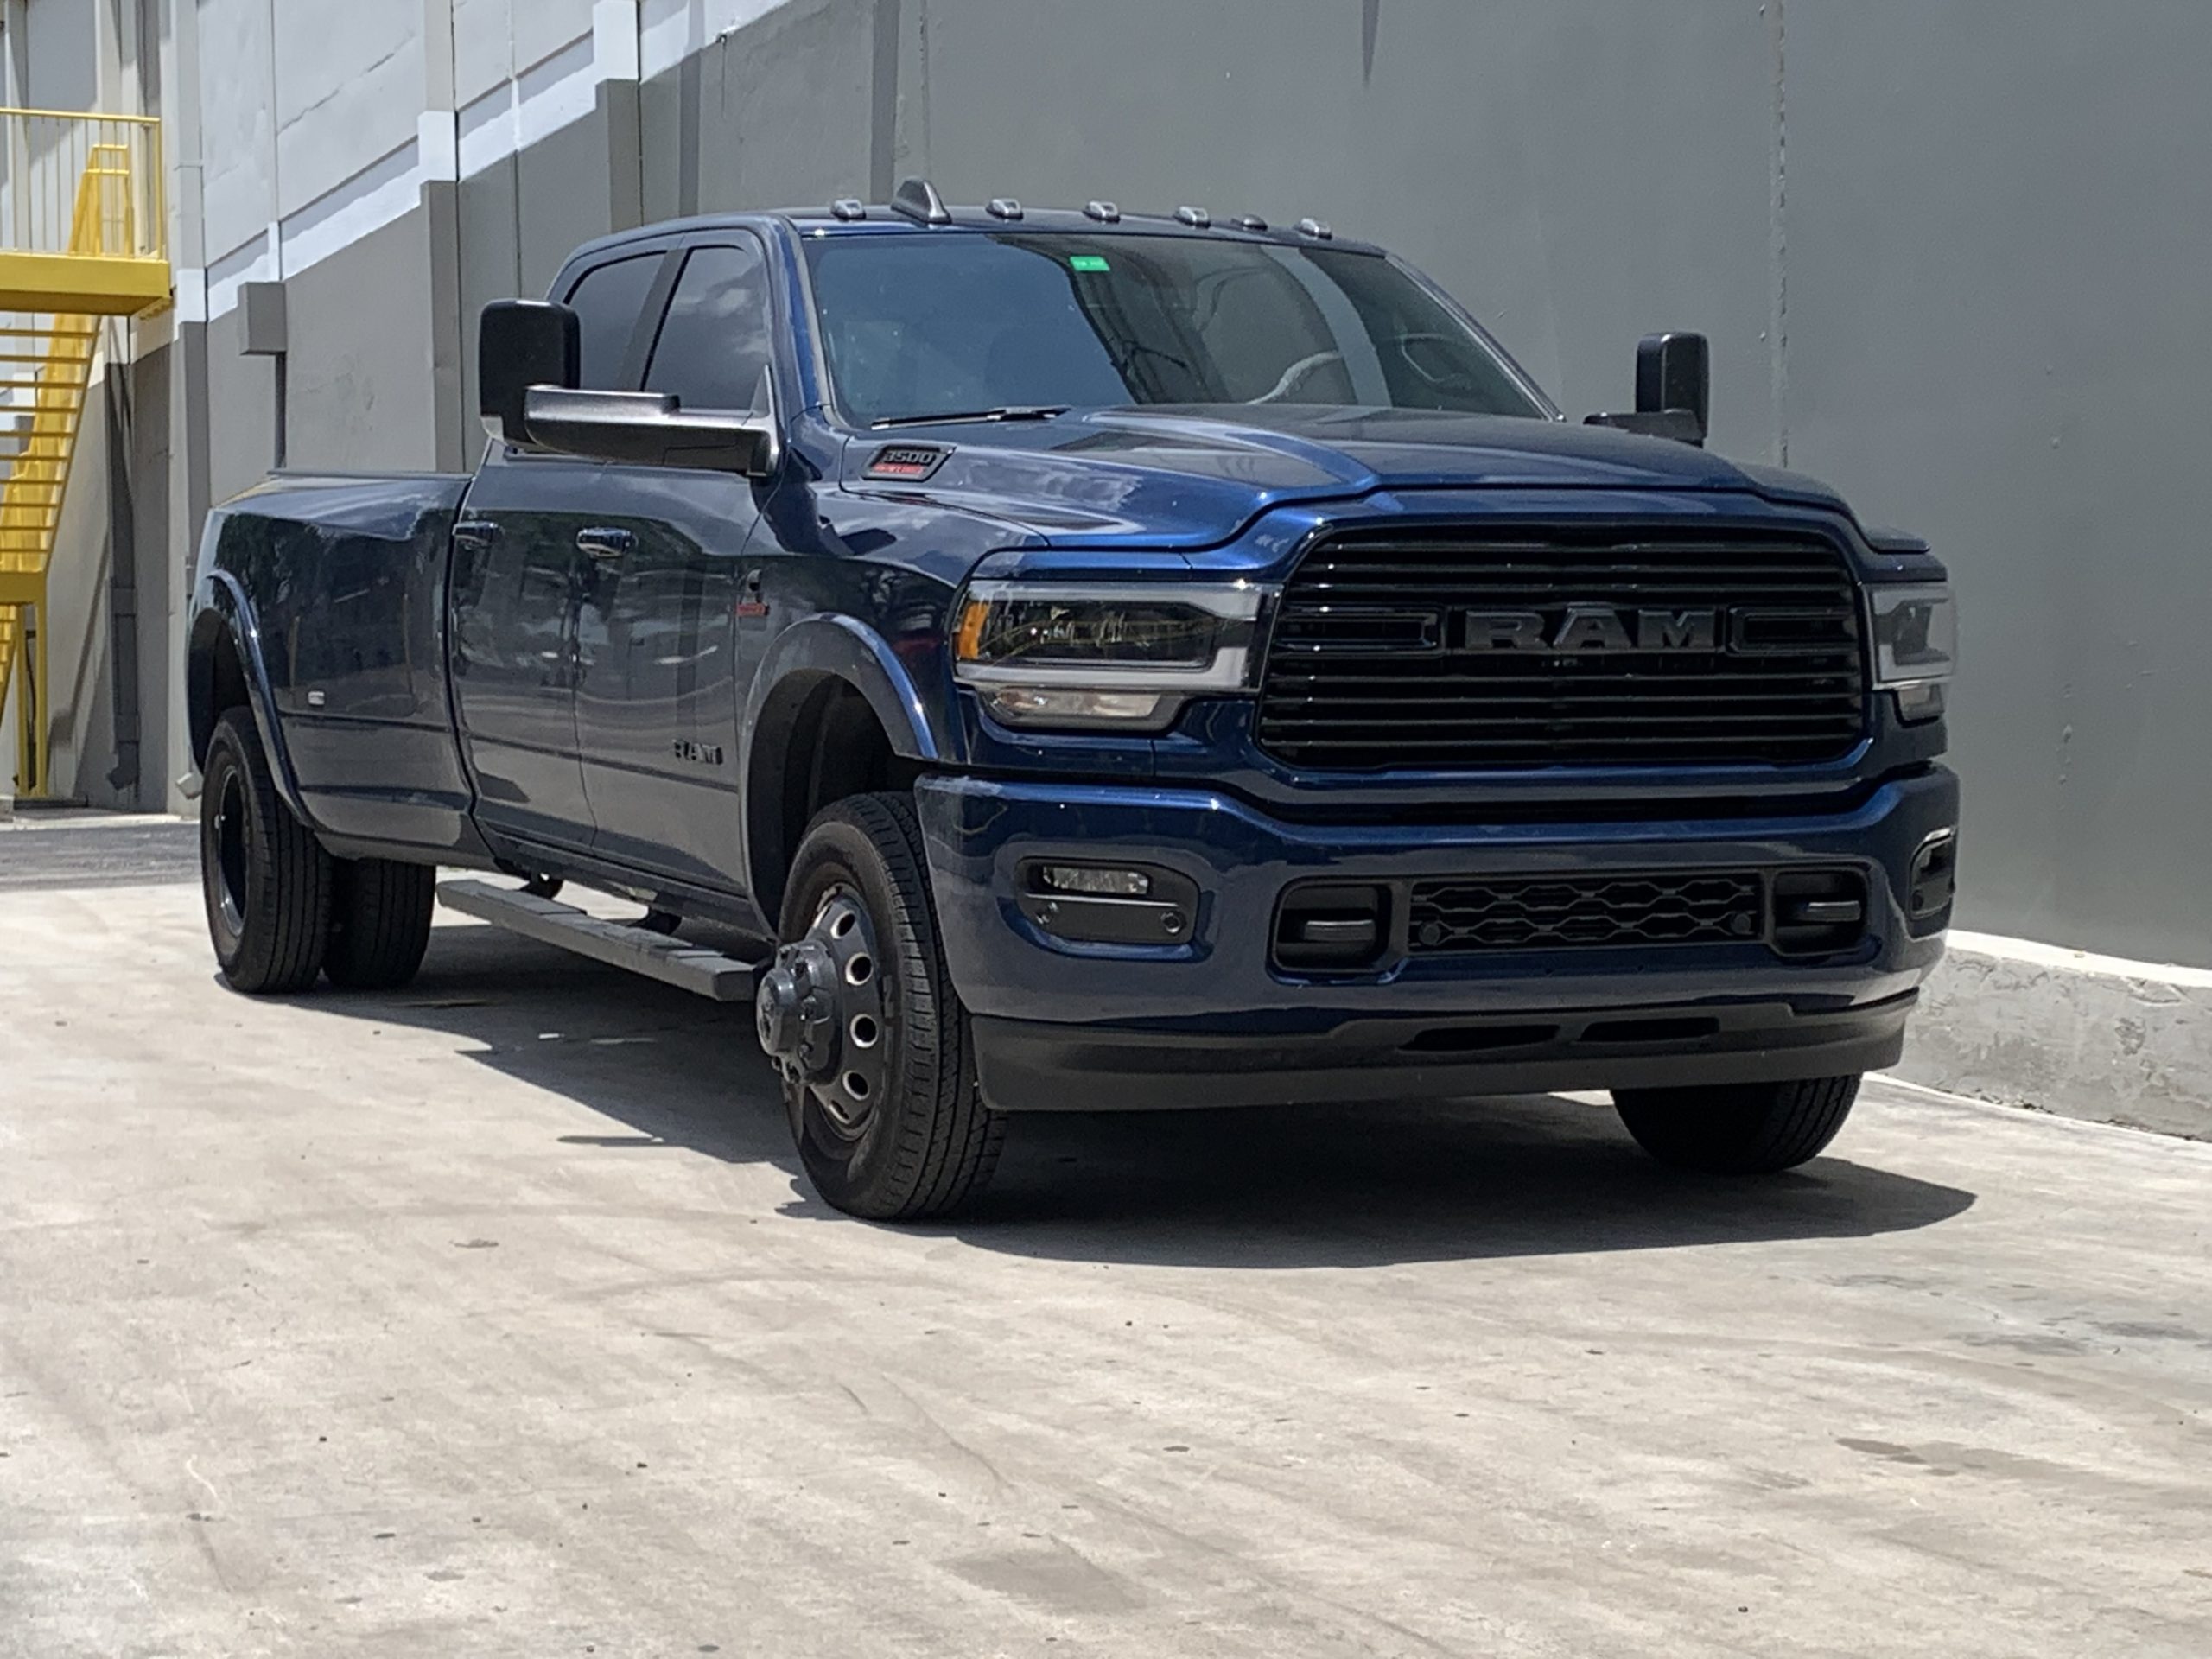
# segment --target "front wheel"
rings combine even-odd
[[[1797,1166],[1817,1156],[1840,1130],[1852,1108],[1861,1081],[1856,1074],[1823,1078],[1718,1086],[1613,1090],[1614,1103],[1628,1131],[1648,1153],[1670,1166],[1700,1173],[1738,1175],[1773,1173]]]
[[[948,1213],[982,1191],[999,1154],[1004,1120],[984,1105],[976,1084],[967,1014],[952,987],[940,942],[918,823],[911,800],[895,794],[851,797],[823,810],[802,840],[785,891],[776,960],[762,975],[755,1007],[760,1044],[778,1067],[798,1154],[816,1188],[835,1208],[870,1219],[920,1219]]]

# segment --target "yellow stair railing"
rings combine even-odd
[[[170,277],[165,244],[158,125],[149,119],[0,109],[6,171],[0,191],[0,711],[11,708],[16,726],[16,794],[32,798],[47,793],[50,772],[48,663],[52,630],[47,585],[60,534],[67,489],[105,317],[141,314],[168,303]],[[59,210],[68,200],[66,232]]]

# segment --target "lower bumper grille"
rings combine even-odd
[[[1424,880],[1413,884],[1408,911],[1408,948],[1414,954],[1758,941],[1765,934],[1763,884],[1758,874],[1749,872],[1700,872],[1643,876],[1497,878]]]

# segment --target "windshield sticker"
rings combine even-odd
[[[1069,257],[1070,269],[1078,272],[1103,273],[1110,270],[1109,262],[1104,257],[1092,254],[1078,254]]]

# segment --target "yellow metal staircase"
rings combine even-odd
[[[46,793],[48,773],[48,574],[56,552],[67,489],[105,319],[159,310],[171,300],[157,123],[149,118],[0,109],[6,173],[0,179],[0,712],[12,708],[16,726],[16,794],[33,798]]]

